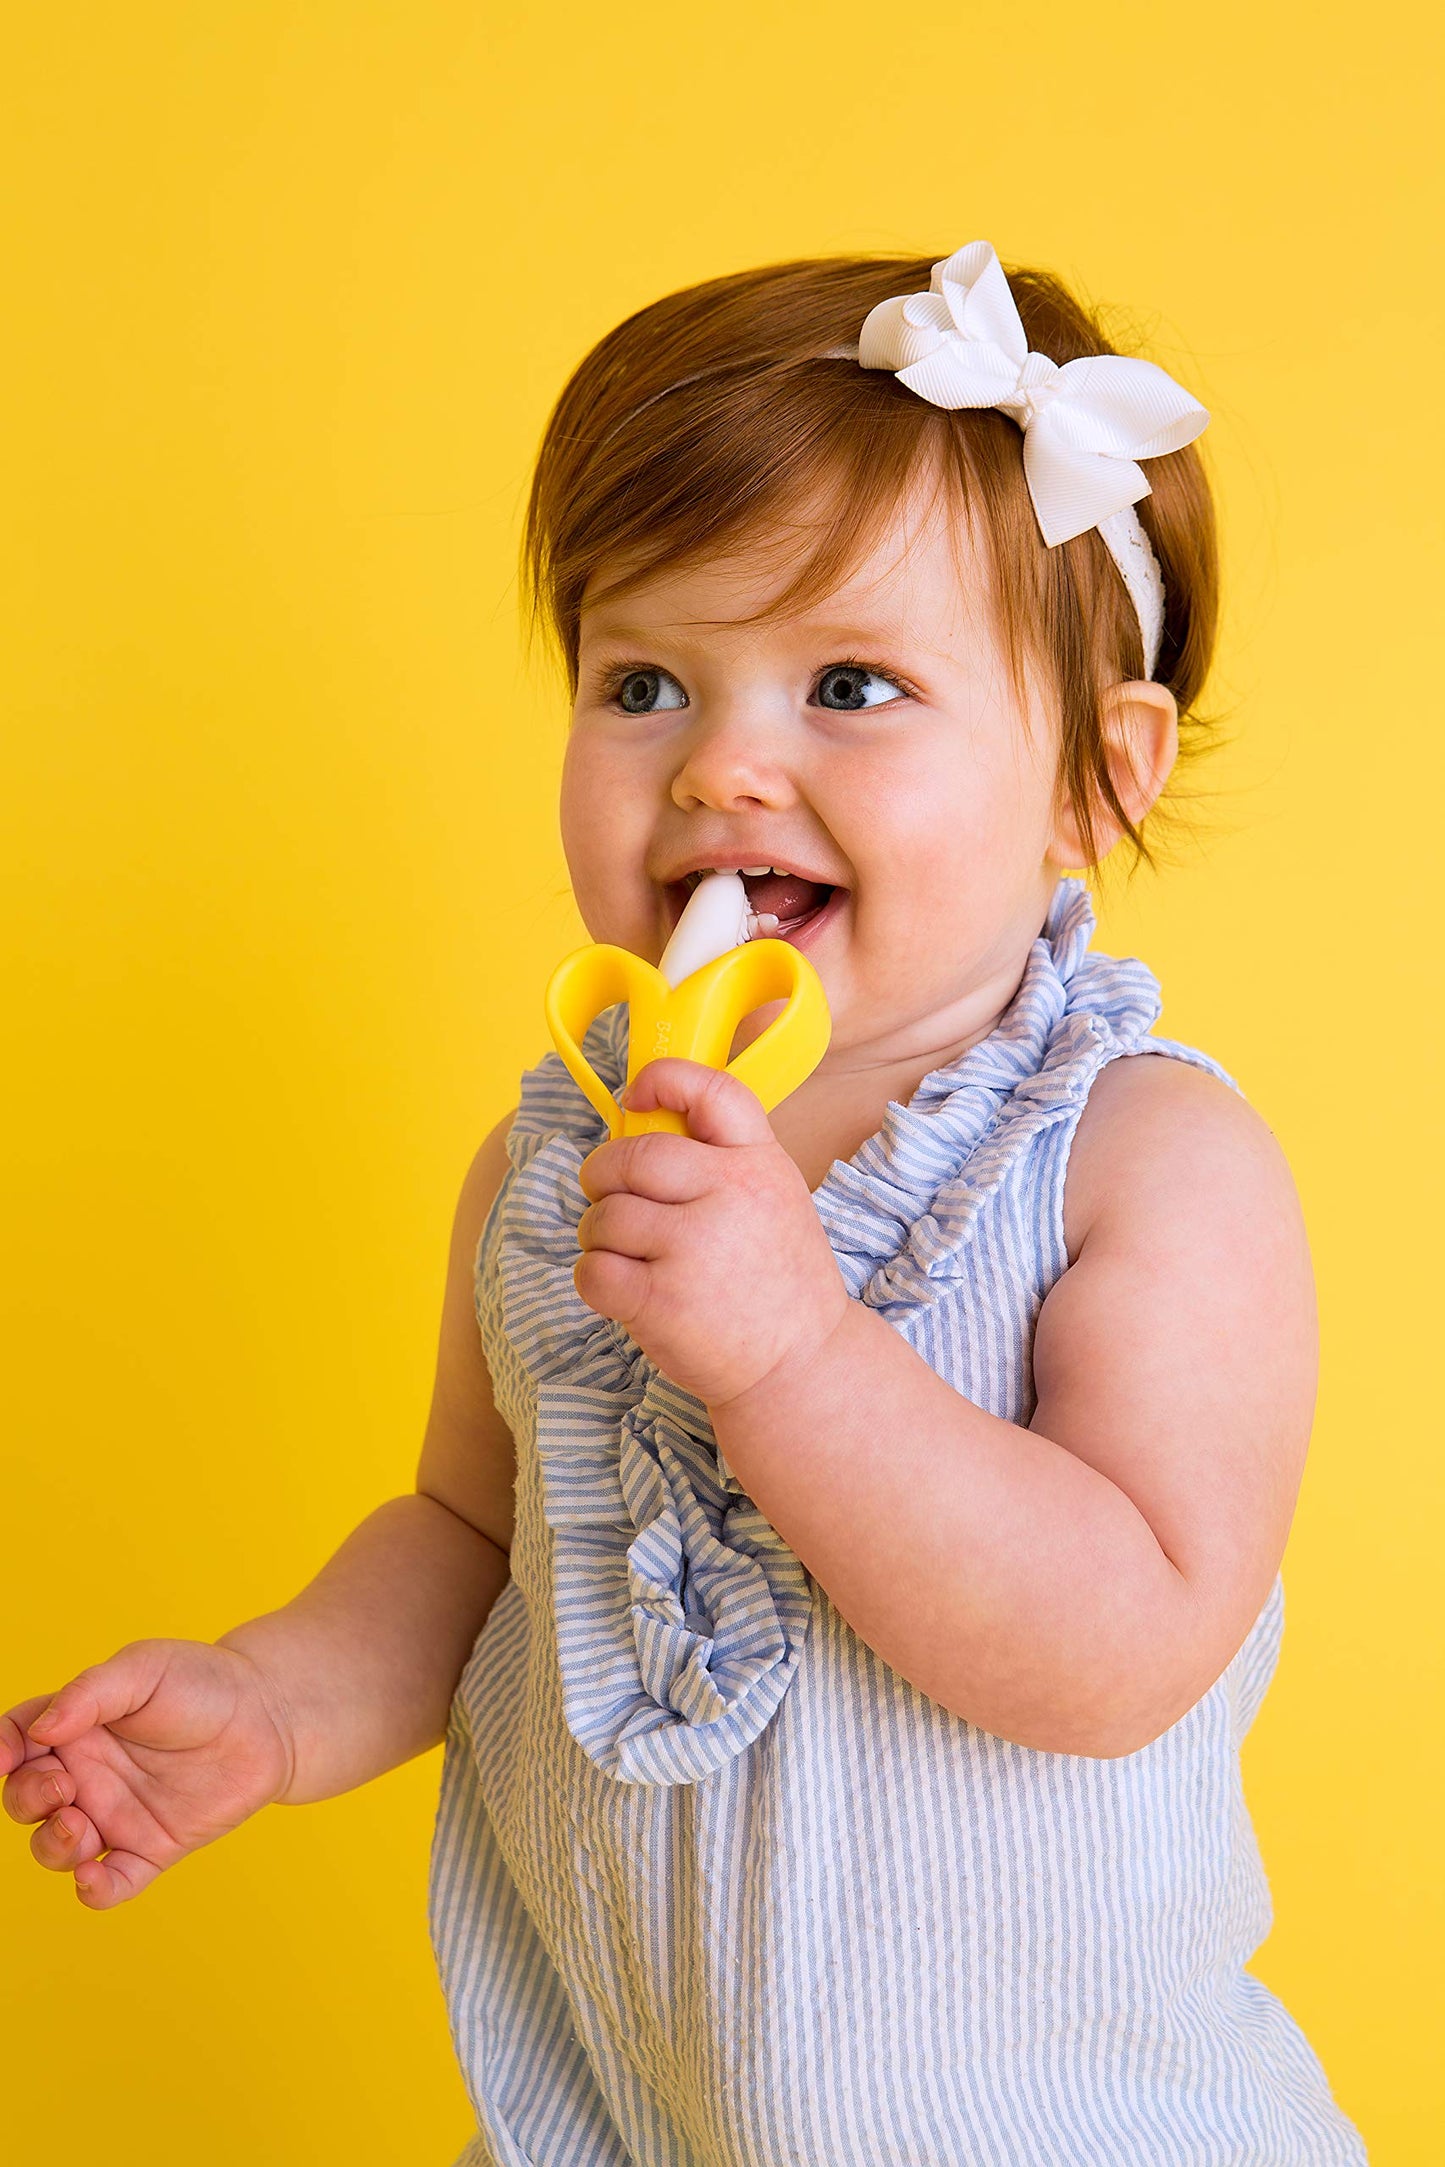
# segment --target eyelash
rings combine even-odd
[[[887,669],[862,657],[849,655],[840,657],[821,667],[815,674],[815,681],[831,669],[854,668],[884,679],[909,698],[920,698],[919,689],[892,668]],[[673,676],[658,665],[634,660],[618,666],[608,674],[601,688],[601,698],[609,701],[616,698],[622,684],[629,676],[642,672]],[[854,710],[835,710],[831,712],[868,712],[867,708]]]

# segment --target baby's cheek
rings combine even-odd
[[[630,898],[634,909],[648,841],[646,816],[613,759],[582,730],[570,738],[564,758],[559,800],[559,829],[574,891],[584,915],[613,913]]]

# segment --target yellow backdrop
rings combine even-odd
[[[1209,8],[819,4],[485,6],[473,0],[139,0],[9,11],[1,159],[12,228],[3,340],[5,748],[0,866],[9,936],[2,1708],[145,1634],[209,1637],[291,1595],[374,1503],[410,1487],[429,1394],[449,1219],[464,1165],[542,1051],[545,974],[581,938],[554,826],[564,707],[555,682],[521,664],[513,564],[528,468],[550,401],[582,352],[618,318],[680,283],[764,260],[854,247],[945,252],[980,235],[1122,307],[1210,409],[1230,597],[1214,700],[1230,730],[1176,868],[1107,898],[1097,945],[1151,962],[1167,996],[1160,1028],[1221,1058],[1284,1142],[1305,1202],[1319,1281],[1325,1360],[1314,1449],[1286,1564],[1286,1650],[1245,1766],[1278,1919],[1256,1967],[1301,2021],[1381,2167],[1439,2160],[1438,2040],[1440,1447],[1436,1415],[1440,922],[1431,868],[1442,789],[1433,618],[1442,569],[1428,457],[1440,339],[1431,59],[1422,22],[1329,1],[1296,20],[1244,0]],[[113,1913],[90,1914],[2,1823],[4,2136],[17,2159],[376,2167],[450,2162],[471,2124],[424,1932],[426,1854],[441,1756],[433,1753],[343,1799],[265,1814]]]

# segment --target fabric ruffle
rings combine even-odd
[[[621,1325],[592,1311],[576,1290],[577,1222],[588,1201],[578,1179],[581,1162],[608,1133],[554,1054],[523,1078],[523,1105],[507,1141],[517,1170],[504,1199],[496,1240],[504,1326],[536,1386],[536,1441],[546,1520],[554,1538],[554,1606],[565,1716],[573,1736],[599,1768],[621,1781],[670,1785],[698,1781],[750,1744],[770,1720],[794,1675],[810,1623],[812,1602],[807,1572],[720,1460],[705,1404],[660,1373]],[[619,1061],[613,1009],[596,1020],[584,1041],[586,1057],[615,1090],[626,1073],[625,1037]],[[567,1129],[536,1143],[537,1099],[559,1069],[577,1110]]]
[[[671,1784],[699,1781],[751,1744],[767,1725],[794,1677],[810,1624],[813,1596],[807,1571],[742,1489],[717,1448],[705,1404],[664,1377],[621,1325],[590,1310],[575,1288],[581,1163],[608,1133],[554,1051],[523,1075],[521,1103],[507,1140],[514,1171],[500,1204],[497,1254],[505,1332],[536,1385],[536,1443],[547,1523],[554,1536],[554,1603],[565,1716],[573,1736],[597,1765],[620,1781]],[[1064,1117],[1085,1096],[1102,1060],[1144,1038],[1162,1007],[1158,981],[1142,961],[1087,954],[1096,919],[1084,882],[1061,877],[1015,995],[995,1030],[952,1063],[925,1076],[907,1105],[890,1101],[880,1130],[847,1161],[835,1160],[813,1197],[850,1292],[898,1325],[948,1288],[983,1203],[1039,1129]],[[620,1003],[596,1018],[583,1041],[588,1061],[615,1091],[627,1072],[627,1009]]]
[[[1088,952],[1096,921],[1088,888],[1075,876],[1058,881],[1043,931],[1034,940],[1016,993],[994,1030],[953,1062],[925,1075],[908,1103],[890,1100],[879,1131],[847,1161],[835,1160],[814,1198],[850,1292],[897,1323],[937,1300],[966,1268],[965,1252],[984,1205],[1041,1130],[1075,1115],[1103,1061],[1138,1047],[1162,1011],[1158,979],[1143,961]],[[1176,1049],[1197,1062],[1193,1049]]]

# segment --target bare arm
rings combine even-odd
[[[852,1303],[826,1347],[710,1412],[726,1461],[861,1638],[930,1697],[995,1734],[1042,1749],[1108,1757],[1138,1749],[1188,1710],[1227,1665],[1259,1611],[1284,1550],[1316,1396],[1314,1285],[1297,1197],[1284,1157],[1263,1120],[1223,1083],[1171,1062],[1144,1057],[1101,1093],[1090,1180],[1100,1199],[1077,1256],[1042,1306],[1033,1349],[1037,1404],[1028,1428],[984,1412],[938,1375],[878,1313]]]
[[[232,1628],[217,1641],[254,1659],[270,1682],[293,1745],[293,1770],[277,1803],[308,1803],[346,1792],[430,1748],[444,1738],[450,1701],[469,1650],[509,1574],[508,1555],[434,1499],[417,1493],[388,1499],[355,1529],[308,1586],[284,1607]]]
[[[265,1674],[294,1744],[292,1770],[280,1802],[305,1803],[345,1792],[432,1747],[444,1738],[451,1699],[468,1654],[509,1574],[515,1465],[513,1440],[494,1403],[473,1307],[472,1272],[479,1234],[507,1167],[505,1140],[511,1113],[485,1139],[467,1173],[455,1215],[442,1316],[436,1379],[414,1494],[388,1499],[354,1530],[307,1587],[285,1606],[230,1629],[218,1642],[252,1658]]]

